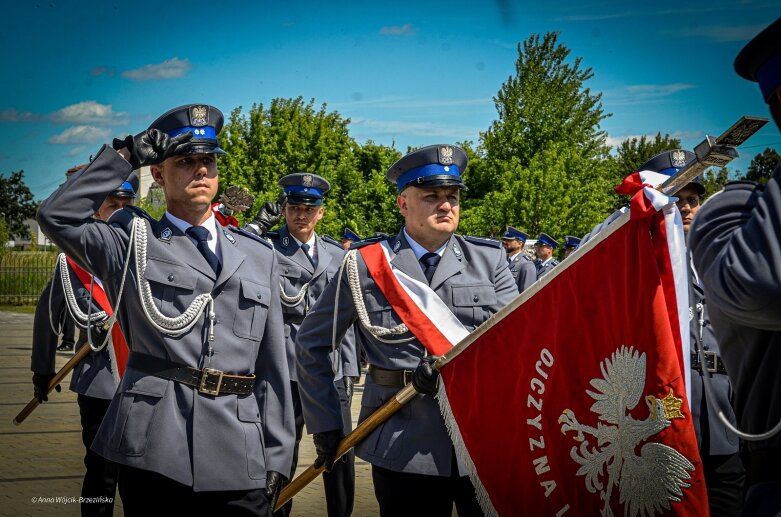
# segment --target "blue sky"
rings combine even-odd
[[[744,43],[781,14],[781,0],[669,2],[542,1],[354,2],[269,1],[241,2],[145,2],[33,0],[6,5],[0,38],[3,79],[0,83],[0,174],[24,169],[26,182],[39,200],[54,190],[70,166],[81,163],[112,137],[141,131],[160,114],[177,105],[195,102],[211,103],[227,114],[236,107],[268,102],[275,97],[310,97],[352,120],[349,132],[362,144],[368,139],[398,148],[464,140],[475,141],[497,116],[492,98],[514,70],[518,43],[533,33],[560,31],[560,40],[595,73],[588,87],[602,93],[605,111],[614,114],[602,124],[612,144],[628,137],[666,132],[681,138],[685,147],[691,148],[709,134],[718,135],[742,115],[768,116],[757,86],[735,76],[732,60]],[[740,149],[742,157],[734,166],[744,171],[751,157],[768,146],[781,150],[781,137],[772,122]]]

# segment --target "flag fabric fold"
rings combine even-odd
[[[706,488],[688,403],[686,376],[688,369],[688,294],[680,213],[669,200],[650,193],[642,181],[638,183],[627,222],[570,263],[561,264],[532,296],[491,326],[441,367],[442,385],[438,399],[461,463],[466,465],[486,515],[703,515],[708,513]]]

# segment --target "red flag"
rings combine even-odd
[[[102,287],[96,282],[92,283],[92,276],[78,265],[71,258],[66,256],[67,262],[74,271],[81,282],[88,289],[92,286],[92,296],[95,301],[109,317],[113,315],[113,310],[106,294]],[[126,341],[117,322],[115,322],[111,329],[111,339],[113,347],[112,361],[116,363],[115,366],[118,375],[115,375],[115,380],[122,377],[124,374],[129,351]]]
[[[540,290],[489,329],[440,369],[446,393],[440,393],[440,402],[461,460],[468,467],[486,515],[632,515],[643,514],[708,515],[707,494],[685,388],[676,284],[661,212],[631,219],[595,246],[581,250],[576,261],[561,264],[555,274]]]

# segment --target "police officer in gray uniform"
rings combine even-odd
[[[88,167],[77,173],[41,205],[37,219],[49,238],[81,266],[103,280],[108,297],[115,306],[130,350],[126,371],[91,448],[120,466],[119,489],[126,515],[172,514],[176,515],[231,514],[270,515],[280,487],[290,469],[294,439],[294,424],[279,291],[278,265],[271,245],[240,229],[218,226],[210,207],[219,185],[215,154],[223,153],[216,138],[224,120],[221,112],[209,105],[188,105],[169,110],[141,134],[114,142],[119,151],[103,146]],[[104,197],[138,168],[150,164],[153,179],[164,188],[168,210],[158,222],[139,209],[121,209],[106,222],[90,219]]]
[[[356,321],[369,364],[359,420],[364,420],[410,381],[422,392],[357,446],[355,455],[372,464],[372,475],[381,515],[417,515],[450,516],[454,502],[460,515],[480,515],[473,487],[459,466],[436,401],[438,374],[424,345],[409,332],[373,279],[358,249],[386,239],[380,237],[354,244],[346,256],[344,269],[338,281],[330,283],[302,324],[296,339],[299,383],[307,428],[313,435],[318,456],[316,464],[331,468],[343,426],[338,394],[333,385],[329,353],[334,335],[339,340]],[[468,330],[473,330],[517,296],[518,291],[507,264],[506,255],[496,241],[454,235],[459,221],[460,189],[465,187],[461,176],[467,165],[467,155],[459,148],[448,144],[424,147],[401,158],[387,172],[388,179],[396,183],[399,190],[397,202],[406,224],[400,233],[386,240],[394,255],[391,265],[410,277],[429,286]]]
[[[581,242],[580,238],[573,236],[565,236],[563,251],[563,259],[565,259],[577,249]]]
[[[537,279],[541,278],[560,263],[553,256],[554,251],[560,243],[545,233],[540,233],[537,241],[534,246],[538,258],[534,262],[537,272]]]
[[[736,419],[731,405],[732,389],[720,352],[719,344],[713,331],[703,289],[698,274],[689,262],[689,282],[690,304],[689,311],[691,358],[691,394],[690,405],[708,490],[709,504],[712,516],[735,516],[741,513],[745,472],[739,454],[739,439],[719,419],[718,412],[721,408],[734,426]],[[684,232],[687,236],[692,223],[700,208],[700,201],[707,191],[697,177],[674,194],[678,197],[677,205],[681,214]],[[646,170],[672,176],[688,163],[696,159],[693,152],[681,150],[669,150],[656,155],[640,166],[638,170]],[[704,391],[705,375],[709,378],[715,400],[707,400]],[[705,363],[700,362],[699,349],[703,352]]]
[[[689,236],[694,265],[700,276],[708,303],[711,322],[716,334],[727,371],[735,389],[735,407],[741,431],[753,434],[766,433],[781,421],[781,261],[781,164],[764,187],[752,182],[731,183],[704,204],[693,223]],[[748,479],[743,515],[778,515],[781,511],[781,434],[775,433],[758,440],[747,441],[744,458]],[[746,45],[735,59],[735,70],[743,77],[758,83],[777,125],[781,128],[781,17]]]
[[[75,347],[77,351],[83,346],[89,346],[88,341],[98,348],[103,344],[107,330],[102,327],[109,317],[105,310],[92,298],[91,291],[96,286],[83,283],[63,253],[58,258],[53,277],[40,296],[35,313],[33,333],[32,362],[34,393],[39,402],[47,401],[48,384],[55,375],[55,351],[58,335],[64,327],[66,321],[73,321],[80,332]],[[82,440],[86,450],[84,461],[86,470],[80,495],[91,500],[81,504],[81,515],[113,515],[118,469],[116,465],[90,450],[91,445],[116,390],[112,363],[108,348],[104,347],[89,354],[72,369],[70,390],[76,392],[82,429]],[[110,194],[95,213],[96,219],[107,220],[113,212],[133,201],[139,176],[133,174],[130,181],[126,181]]]
[[[296,425],[295,450],[290,474],[291,480],[295,472],[304,424],[295,357],[295,340],[301,323],[326,286],[337,274],[345,252],[341,244],[329,236],[318,235],[314,230],[324,214],[323,197],[331,189],[328,181],[317,174],[297,173],[284,176],[278,181],[284,192],[285,200],[279,211],[286,221],[279,231],[266,232],[276,251],[281,279],[280,293],[283,309],[288,363]],[[334,371],[333,380],[341,401],[345,435],[352,430],[350,404],[354,381],[360,374],[355,347],[354,333],[350,330],[332,356]],[[354,452],[350,453],[331,470],[323,475],[328,515],[332,517],[352,515],[355,483]],[[257,232],[263,232],[256,224],[250,223],[247,228]],[[292,500],[284,506],[287,513],[291,510]]]
[[[502,244],[506,251],[510,271],[516,281],[519,292],[522,292],[537,280],[537,270],[535,265],[529,256],[524,253],[523,248],[525,243],[528,238],[527,234],[511,226],[508,226],[502,237]]]

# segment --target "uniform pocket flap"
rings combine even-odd
[[[241,294],[243,298],[263,305],[268,306],[270,302],[271,292],[270,287],[258,283],[247,279],[241,279],[240,283],[241,287]]]
[[[238,405],[238,420],[246,422],[261,422],[258,404],[256,398],[251,395],[237,399]]]
[[[147,262],[144,277],[149,281],[165,285],[169,285],[189,290],[194,290],[196,283],[196,276],[191,268],[149,258]]]
[[[495,290],[493,285],[472,285],[470,286],[454,286],[452,293],[453,307],[468,307],[492,305],[498,304]]]
[[[158,398],[162,398],[165,394],[169,380],[151,375],[142,377],[133,382],[125,392],[129,394],[139,394]]]

